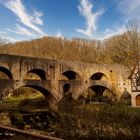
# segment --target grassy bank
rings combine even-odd
[[[0,105],[1,111],[5,109],[5,113],[8,113],[2,116],[7,116],[7,120],[5,117],[3,120],[7,121],[10,125],[18,128],[30,131],[35,131],[36,133],[40,133],[54,136],[66,139],[66,140],[89,139],[87,140],[94,139],[108,139],[112,140],[113,139],[127,139],[134,140],[140,138],[140,108],[133,108],[123,103],[111,103],[113,102],[99,104],[95,103],[87,104],[79,104],[75,101],[71,101],[63,100],[58,104],[58,110],[59,111],[55,112],[47,108],[47,103],[45,99],[41,97],[27,99],[25,98],[17,98],[14,97],[7,99],[2,103]]]

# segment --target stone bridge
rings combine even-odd
[[[130,92],[130,83],[128,79],[129,72],[124,66],[116,64],[111,65],[107,64],[99,64],[87,63],[67,61],[60,61],[48,59],[35,58],[31,57],[12,55],[4,54],[0,54],[0,93],[4,95],[4,92],[12,91],[22,87],[30,87],[39,90],[44,96],[50,100],[50,102],[54,101],[59,102],[62,98],[65,93],[71,93],[73,99],[78,100],[80,96],[86,96],[88,89],[94,90],[93,91],[98,94],[101,94],[105,89],[109,91],[119,99],[121,96],[124,90]]]

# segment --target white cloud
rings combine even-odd
[[[126,19],[129,20],[135,18],[133,19],[137,19],[138,18],[139,20],[140,8],[140,0],[119,0],[119,5],[118,5],[121,12],[122,13],[123,13]]]
[[[34,14],[34,15],[29,14],[24,6],[21,0],[7,0],[9,1],[4,1],[4,3],[5,7],[6,7],[10,10],[19,18],[20,22],[26,26],[27,27],[33,30],[42,36],[46,35],[47,34],[43,32],[37,25],[37,24],[39,25],[43,25],[43,21],[42,21],[41,17],[43,14],[43,13],[35,11]],[[23,31],[27,33],[24,28],[23,30],[22,28],[22,31],[25,30]]]
[[[14,38],[10,36],[6,33],[2,31],[0,31],[0,37],[8,42],[14,42],[21,41],[19,39],[15,38]]]
[[[84,18],[85,16],[86,22],[86,29],[76,29],[76,31],[84,34],[90,37],[91,37],[93,36],[93,32],[96,31],[97,27],[96,23],[98,18],[103,12],[103,10],[99,11],[95,13],[92,12],[93,3],[92,5],[89,0],[80,0],[80,5],[78,7],[79,11]]]
[[[59,30],[56,35],[56,38],[62,38],[63,39],[64,38],[61,31]]]
[[[106,28],[105,32],[103,32],[103,34],[99,36],[96,37],[101,40],[107,39],[111,37],[117,35],[122,34],[127,30],[126,26],[127,27],[126,25],[128,24],[129,26],[129,21],[134,20],[136,22],[140,20],[140,16],[139,17],[140,11],[140,0],[118,0],[118,7],[120,11],[123,14],[124,24],[126,24],[118,27],[115,27],[111,29]],[[137,20],[138,18],[139,20]]]
[[[34,14],[34,18],[33,19],[35,23],[39,25],[43,25],[43,20],[40,18],[44,15],[43,14],[42,12],[39,12],[35,10]]]
[[[34,36],[33,32],[31,32],[25,28],[17,24],[16,23],[16,28],[15,29],[11,29],[7,28],[6,30],[17,34],[25,36],[29,36],[33,37]]]
[[[19,39],[8,36],[6,36],[4,37],[7,41],[15,43],[14,42],[22,41],[20,40]]]
[[[103,36],[97,36],[97,39],[102,40],[107,39],[116,35],[118,35],[123,34],[126,30],[127,29],[123,26],[119,27],[115,27],[114,29],[110,29],[106,28],[105,32],[101,35]]]

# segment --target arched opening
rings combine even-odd
[[[34,88],[24,86],[22,87],[21,87],[15,90],[14,91],[12,95],[12,97],[24,99],[30,99],[39,98],[41,98],[39,97],[44,98],[44,95],[38,90]]]
[[[70,89],[70,84],[65,84],[63,87],[63,92],[65,93],[69,91]]]
[[[6,68],[0,66],[0,100],[2,100],[8,97],[10,94],[13,88],[14,84],[12,73],[10,72],[11,71]]]
[[[67,71],[62,74],[64,76],[69,80],[80,80],[80,77],[76,72],[72,71]]]
[[[11,72],[9,72],[11,71],[6,68],[0,66],[0,79],[8,79],[13,80],[13,77]]]
[[[53,96],[48,90],[42,87],[33,85],[26,85],[24,86],[23,86],[15,90],[16,91],[17,91],[16,95],[17,94],[25,94],[25,96],[28,96],[26,97],[30,96],[34,97],[32,98],[36,97],[36,94],[34,93],[39,93],[37,92],[42,93],[38,95],[40,96],[41,95],[42,96],[43,94],[46,98],[50,96]],[[21,92],[17,92],[19,91],[21,91]]]
[[[53,96],[48,90],[42,87],[33,85],[27,85],[23,87],[27,87],[35,89],[42,93],[46,98],[50,96]]]
[[[93,86],[92,86],[88,88],[87,92],[86,103],[97,102],[107,102],[112,101],[112,100],[114,96],[115,95],[111,92],[113,91],[111,91],[107,88],[103,86],[97,85]]]
[[[107,80],[108,79],[106,75],[100,72],[98,72],[96,73],[91,76],[91,80]]]
[[[75,72],[70,70],[63,72],[60,78],[59,82],[60,92],[64,95],[73,93],[80,87],[81,83],[81,79],[79,75]]]
[[[50,105],[50,104],[52,100],[53,98],[54,100],[53,96],[48,90],[41,87],[35,86],[31,86],[25,85],[27,86],[23,86],[15,90],[14,91],[11,96],[10,95],[9,102],[10,100],[14,100],[16,101],[19,108],[24,108],[22,107],[27,108],[25,107],[32,109],[32,108],[37,109],[44,109],[42,108],[46,109],[51,106]]]
[[[140,94],[136,96],[136,106],[140,106]]]
[[[38,69],[33,69],[29,71],[28,72],[25,79],[40,80],[38,79],[45,80],[46,78],[46,74],[44,70]]]

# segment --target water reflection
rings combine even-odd
[[[39,138],[37,138],[25,135],[17,134],[7,132],[3,130],[0,130],[0,140],[42,140]]]

